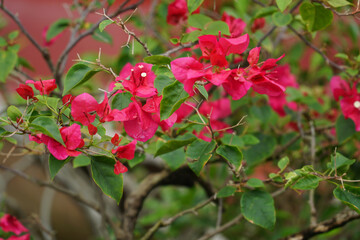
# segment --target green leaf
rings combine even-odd
[[[6,79],[11,72],[14,68],[17,62],[18,57],[17,55],[17,51],[9,49],[7,50],[0,50],[0,82],[5,82]]]
[[[7,46],[7,41],[4,39],[6,38],[0,37],[0,47],[1,47]]]
[[[257,144],[250,147],[243,151],[244,156],[244,160],[245,158],[247,163],[250,167],[257,165],[258,164],[267,158],[271,156],[275,149],[277,142],[276,144],[276,139],[272,136],[260,134],[255,135],[260,141],[261,142]]]
[[[18,118],[19,120],[22,116],[22,113],[16,106],[12,105],[7,108],[7,114],[9,118],[13,121],[17,121]]]
[[[31,63],[24,58],[20,57],[19,56],[17,64],[32,71],[36,70],[34,68],[31,64],[29,64]]]
[[[100,32],[99,28],[98,30],[97,28],[92,35],[92,38],[98,41],[103,42],[108,44],[112,44],[112,38],[110,34],[109,34],[105,31]]]
[[[187,145],[191,143],[196,140],[196,137],[194,135],[190,134],[186,135],[184,135],[172,140],[170,140],[165,143],[156,151],[155,156],[155,157],[163,154],[171,152],[177,149]]]
[[[14,40],[17,36],[18,38],[19,32],[18,30],[17,30],[15,31],[14,31],[8,34],[8,38],[11,40]]]
[[[151,55],[153,56],[148,56],[144,58],[144,62],[151,64],[160,65],[166,65],[170,64],[171,60],[169,57],[158,55]]]
[[[345,119],[343,115],[341,114],[338,118],[336,122],[336,131],[337,139],[340,145],[350,138],[356,133],[355,126],[355,125],[352,119],[348,118],[349,119]]]
[[[75,157],[73,161],[73,168],[82,167],[87,166],[91,164],[91,160],[88,156],[84,155],[80,155],[76,157]]]
[[[274,6],[269,6],[271,7],[266,7],[262,8],[258,11],[256,13],[253,17],[252,19],[254,20],[255,19],[265,17],[273,14],[273,13],[278,11],[276,7]]]
[[[113,23],[114,23],[114,21],[109,19],[105,19],[107,20],[102,20],[104,21],[100,22],[99,27],[100,32],[104,32],[102,31],[109,25]]]
[[[273,229],[275,225],[276,218],[275,217],[275,212],[274,201],[270,194],[264,191],[258,190],[255,190],[246,192],[242,195],[241,202],[241,211],[246,220],[247,220],[251,223],[255,224],[267,229]]]
[[[189,13],[191,14],[193,12],[202,4],[204,0],[187,0],[187,4]]]
[[[71,22],[70,19],[66,19],[62,18],[51,24],[46,34],[46,41],[50,41],[51,39],[55,37],[62,32],[68,27],[69,27]]]
[[[207,91],[203,85],[197,85],[196,83],[195,87],[198,89],[202,96],[204,96],[205,99],[208,100],[208,95]]]
[[[284,14],[279,12],[275,12],[272,16],[272,19],[275,25],[280,27],[282,26],[286,26],[290,24],[293,18],[291,14]]]
[[[338,186],[333,192],[334,196],[348,206],[360,214],[360,192],[359,188],[355,187],[346,186],[346,190],[342,189]]]
[[[277,5],[281,12],[282,12],[291,4],[292,0],[276,0]]]
[[[202,32],[203,34],[201,35],[206,35],[204,34],[211,35],[218,35],[220,31],[222,35],[231,35],[230,32],[228,24],[222,21],[215,21],[210,23],[209,23]]]
[[[63,96],[67,94],[69,91],[78,86],[79,86],[87,81],[98,72],[102,70],[100,69],[96,69],[92,68],[87,65],[82,63],[78,63],[78,64],[73,65],[69,70],[65,78]]]
[[[332,11],[329,9],[325,9],[322,5],[318,4],[313,4],[308,2],[304,2],[300,7],[300,14],[308,29],[308,30],[312,32],[324,29],[325,28],[329,25],[331,24],[333,17]]]
[[[180,40],[180,42],[183,44],[184,43],[197,41],[199,36],[203,35],[205,33],[202,31],[196,30],[189,33],[185,34],[183,34],[183,35]]]
[[[331,155],[331,162],[327,164],[327,167],[333,170],[334,172],[335,168],[336,168],[338,172],[338,175],[341,174],[345,173],[348,170],[350,166],[356,162],[356,160],[346,158],[346,157],[341,154],[337,152],[336,153],[335,155]]]
[[[170,117],[181,105],[189,96],[185,90],[184,91],[184,87],[182,83],[178,81],[177,81],[172,84],[168,86],[163,89],[163,96],[162,100],[160,104],[160,112],[161,120],[164,120]]]
[[[132,102],[131,97],[132,97],[131,93],[127,92],[121,92],[123,93],[118,93],[114,96],[112,101],[111,103],[111,107],[112,109],[116,109],[120,110],[124,109],[129,106],[130,103]]]
[[[312,175],[305,175],[297,180],[296,183],[291,187],[294,189],[305,190],[309,190],[314,189],[318,187],[319,183],[322,179],[319,177]]]
[[[105,156],[93,155],[91,158],[91,170],[94,181],[102,190],[105,194],[114,199],[119,204],[122,196],[123,190],[123,178],[122,174],[116,175],[114,172],[114,168],[115,160],[111,158]]]
[[[234,186],[226,186],[223,188],[216,194],[216,198],[223,198],[228,197],[234,195],[234,194],[236,191],[236,187]]]
[[[160,158],[161,158],[165,161],[172,171],[176,170],[177,169],[183,164],[185,163],[186,159],[185,150],[184,152],[184,147],[183,147],[174,151],[161,155]]]
[[[252,178],[247,181],[247,185],[254,188],[264,188],[265,186],[263,182],[264,181],[259,180],[261,179],[254,178]]]
[[[154,82],[154,86],[158,91],[160,94],[161,95],[162,95],[163,89],[176,81],[176,80],[173,79],[166,75],[159,75],[155,78]]]
[[[281,172],[284,171],[287,166],[288,166],[289,162],[289,158],[286,156],[282,158],[281,158],[278,163],[277,165],[280,169]]]
[[[40,116],[33,120],[30,125],[33,129],[37,130],[46,135],[54,139],[58,142],[64,145],[64,143],[59,130],[58,126],[53,118],[44,116]]]
[[[109,6],[111,6],[115,1],[116,0],[107,0]]]
[[[241,140],[243,141],[245,145],[255,145],[259,143],[261,141],[258,138],[253,135],[249,134],[245,134],[247,135],[240,136]]]
[[[55,179],[54,178],[60,170],[66,163],[70,161],[70,158],[68,158],[64,160],[59,160],[55,158],[52,154],[49,154],[49,171],[51,180]]]
[[[216,149],[216,153],[224,158],[231,163],[237,168],[240,167],[243,157],[242,153],[239,149],[238,147],[229,145],[221,145]]]
[[[196,175],[199,175],[201,171],[211,157],[213,151],[216,146],[216,142],[212,140],[211,142],[207,142],[201,139],[197,139],[197,140],[191,143],[188,147],[186,152],[186,156],[192,161],[188,163],[189,167],[193,170]]]
[[[349,5],[353,5],[351,3],[346,0],[327,0],[327,3],[331,5],[332,7],[336,8],[345,6]]]
[[[349,58],[347,54],[343,53],[338,53],[334,56],[337,58],[340,58],[346,60],[350,59]]]
[[[134,158],[133,159],[128,161],[129,166],[132,168],[144,161],[146,156],[145,157],[145,153],[135,152]]]
[[[208,23],[212,22],[213,20],[209,17],[205,15],[201,14],[193,14],[195,15],[190,15],[188,18],[188,22],[189,26],[200,29],[204,29],[205,25]]]

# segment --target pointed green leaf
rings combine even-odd
[[[111,35],[104,30],[105,31],[99,32],[101,31],[97,28],[91,36],[92,36],[92,38],[98,41],[103,42],[108,44],[112,44],[113,41]]]
[[[276,0],[277,5],[281,12],[282,12],[291,4],[292,0]]]
[[[187,0],[187,2],[188,10],[190,14],[196,10],[196,9],[200,7],[201,3],[202,4],[204,0]]]
[[[170,58],[165,56],[159,55],[151,55],[153,56],[149,56],[144,58],[144,62],[151,64],[160,65],[166,65],[170,64],[171,60]]]
[[[198,176],[199,176],[201,171],[212,156],[212,154],[208,154],[210,155],[205,155],[197,160],[198,161],[190,162],[189,161],[188,165],[193,172]]]
[[[263,182],[264,181],[259,180],[261,179],[254,178],[252,178],[247,181],[247,185],[254,188],[264,188],[265,186]]]
[[[100,32],[104,32],[102,31],[109,25],[113,23],[114,23],[114,21],[109,19],[105,19],[107,20],[102,20],[104,21],[100,22],[99,27]]]
[[[154,87],[157,89],[161,96],[163,93],[163,89],[176,81],[176,80],[173,79],[166,75],[159,75],[155,78],[154,83]]]
[[[327,0],[327,3],[331,5],[332,7],[336,8],[345,6],[349,5],[353,5],[351,3],[346,0]]]
[[[236,187],[234,186],[226,186],[220,190],[216,195],[217,198],[223,198],[228,197],[234,195],[234,194],[236,191]]]
[[[344,142],[350,138],[356,133],[355,126],[355,125],[352,119],[348,118],[349,119],[345,119],[343,115],[341,114],[338,118],[336,122],[336,133],[338,141],[340,144]]]
[[[251,223],[255,224],[267,229],[273,229],[275,225],[276,218],[275,217],[275,212],[274,201],[270,194],[264,191],[258,190],[255,190],[246,192],[242,195],[241,202],[241,211],[246,220],[247,220]]]
[[[51,180],[55,179],[54,178],[60,170],[66,163],[70,161],[70,160],[69,156],[67,159],[63,160],[59,160],[55,158],[52,154],[49,154],[49,171]]]
[[[293,18],[291,14],[286,14],[278,12],[276,12],[272,15],[272,19],[275,25],[280,27],[282,26],[286,26],[290,24]]]
[[[288,166],[289,162],[289,158],[286,156],[282,158],[281,158],[278,163],[277,165],[280,169],[281,172],[284,171],[287,166]]]
[[[217,148],[216,153],[218,154],[227,160],[231,163],[237,168],[240,167],[243,157],[242,153],[239,149],[238,147],[229,145],[222,145]]]
[[[112,101],[111,103],[111,107],[112,109],[116,109],[121,110],[129,106],[129,105],[132,101],[131,99],[132,95],[128,92],[121,92],[123,93],[118,93],[114,96]]]
[[[170,117],[181,105],[189,96],[185,90],[183,84],[178,81],[175,81],[174,83],[168,86],[163,89],[163,96],[162,100],[160,104],[160,112],[161,120],[164,120]]]
[[[69,91],[78,86],[79,86],[87,81],[94,75],[98,72],[102,70],[100,69],[96,69],[89,67],[89,66],[82,63],[80,63],[72,66],[69,70],[65,78],[63,96],[66,95]]]
[[[343,189],[338,186],[333,192],[334,196],[348,206],[360,214],[360,190],[358,187],[354,187],[346,186],[346,190]]]
[[[330,25],[333,19],[333,15],[331,10],[329,9],[325,9],[322,5],[318,4],[313,4],[308,2],[304,2],[300,7],[300,14],[308,29],[308,30],[312,32],[324,29],[325,28],[329,25]]]
[[[335,169],[336,168],[338,172],[338,175],[341,174],[345,173],[348,170],[350,166],[356,162],[356,160],[347,158],[341,154],[337,152],[336,153],[335,155],[331,155],[331,162],[327,164],[327,167],[330,168],[334,171]]]
[[[141,163],[144,161],[146,156],[145,157],[145,153],[135,152],[134,158],[132,160],[128,161],[129,166],[132,168]]]
[[[216,143],[215,141],[208,142],[201,139],[197,139],[197,140],[191,143],[188,147],[186,152],[186,156],[192,161],[188,163],[189,167],[195,172],[195,174],[199,175],[201,171],[206,164],[209,159],[211,158],[213,150],[215,149]]]
[[[210,22],[205,28],[202,32],[204,36],[204,34],[213,35],[218,35],[220,31],[222,35],[231,35],[230,32],[228,24],[222,21],[213,21],[215,22]]]
[[[322,181],[323,180],[319,177],[312,175],[305,175],[297,180],[296,183],[291,187],[294,189],[305,190],[309,190],[314,189],[318,187],[320,181]]]
[[[82,167],[90,165],[91,161],[91,160],[88,156],[84,155],[80,155],[76,157],[75,157],[73,161],[73,168]]]
[[[12,105],[7,108],[7,114],[9,118],[13,121],[16,121],[22,117],[22,113],[16,106]]]
[[[122,196],[123,190],[123,178],[122,174],[116,175],[114,172],[114,168],[115,160],[111,158],[104,156],[95,155],[91,157],[91,170],[94,181],[102,190],[105,194],[114,199],[119,204]]]
[[[164,154],[163,154],[159,157],[161,158],[165,161],[172,171],[176,170],[177,169],[183,164],[185,163],[186,159],[185,150],[184,152],[184,147],[183,147],[174,151]]]
[[[58,142],[64,145],[64,143],[60,133],[59,128],[54,119],[50,117],[42,116],[40,116],[31,122],[30,127],[41,132],[42,133],[54,139]]]
[[[196,140],[196,137],[194,135],[190,134],[188,135],[184,135],[172,140],[170,140],[165,143],[156,151],[155,156],[155,157],[163,154],[168,153],[187,145],[191,143]]]
[[[53,38],[55,37],[62,32],[68,27],[69,27],[71,22],[70,19],[65,19],[63,18],[58,20],[52,24],[51,25],[48,30],[46,34],[46,40],[49,41]]]
[[[18,59],[17,52],[18,51],[7,49],[9,50],[0,50],[0,82],[5,82],[6,79],[11,72],[14,68],[17,62],[17,57]]]
[[[198,84],[195,85],[196,87],[204,98],[207,100],[208,100],[208,93],[204,86],[202,85],[196,85]]]
[[[188,21],[189,26],[200,29],[204,29],[205,25],[208,23],[212,22],[213,20],[209,17],[205,15],[201,14],[194,14],[189,16]]]

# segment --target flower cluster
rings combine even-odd
[[[8,240],[30,240],[30,237],[29,230],[22,225],[15,217],[8,214],[4,214],[2,218],[0,220],[0,228],[5,232],[9,232],[15,234],[6,239]],[[4,239],[0,237],[0,240],[6,240]]]
[[[49,95],[52,91],[56,89],[57,87],[55,80],[56,79],[45,80],[41,80],[39,81],[28,80],[27,79],[26,84],[20,84],[18,88],[16,90],[19,95],[24,99],[26,100],[28,99],[32,99],[36,100],[33,89],[27,84],[33,84],[36,90],[37,89],[40,93],[40,95]]]

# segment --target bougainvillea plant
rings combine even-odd
[[[360,66],[358,18],[360,10],[359,1],[335,0],[311,1],[294,0],[213,2],[189,0],[154,2],[150,9],[142,9],[149,18],[135,14],[134,9],[142,7],[143,1],[119,4],[114,1],[75,1],[69,11],[79,10],[81,17],[77,19],[62,18],[43,29],[43,43],[39,43],[26,31],[18,18],[1,1],[1,10],[18,24],[23,36],[17,30],[0,39],[1,87],[17,80],[9,105],[0,117],[0,138],[2,142],[12,144],[29,154],[47,155],[50,179],[56,181],[56,176],[65,165],[81,166],[103,193],[119,204],[118,215],[105,212],[79,195],[63,191],[101,214],[105,227],[104,239],[182,239],[183,231],[188,231],[192,239],[208,239],[218,234],[227,239],[243,234],[241,239],[305,239],[324,233],[334,236],[339,233],[330,231],[360,217],[359,163],[360,115],[359,70]],[[124,42],[117,60],[101,56],[101,51],[94,57],[79,57],[69,69],[65,68],[69,52],[86,36],[91,35],[97,40],[111,42],[111,35],[106,32],[111,24],[128,36]],[[51,72],[51,77],[41,79],[28,74],[31,61],[23,59],[19,53],[20,36],[28,38],[44,58]],[[3,234],[8,239],[31,239],[28,230],[12,216],[5,214],[0,221],[0,228],[15,235]],[[51,59],[49,50],[66,30],[71,30],[69,43],[55,63]],[[99,20],[95,23],[88,22],[87,15],[95,11]],[[161,187],[165,185],[188,187],[177,192]],[[24,176],[1,163],[0,168]],[[354,230],[350,232],[354,240],[360,233]],[[180,220],[185,214],[188,225]],[[157,196],[148,195],[156,188]],[[209,213],[201,212],[201,208],[207,208]],[[199,211],[199,216],[187,215]],[[5,152],[6,160],[12,155]],[[342,21],[343,27],[333,19]],[[243,235],[248,227],[252,230]],[[346,39],[337,39],[342,34]]]

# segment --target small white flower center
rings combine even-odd
[[[148,75],[144,72],[142,72],[141,75],[141,77],[146,77]],[[359,104],[360,104],[360,103],[359,102]]]
[[[360,109],[360,101],[355,101],[353,105],[355,106],[353,107]]]
[[[131,72],[134,72],[134,69],[131,69]]]
[[[145,67],[142,65],[137,66],[141,69]]]

